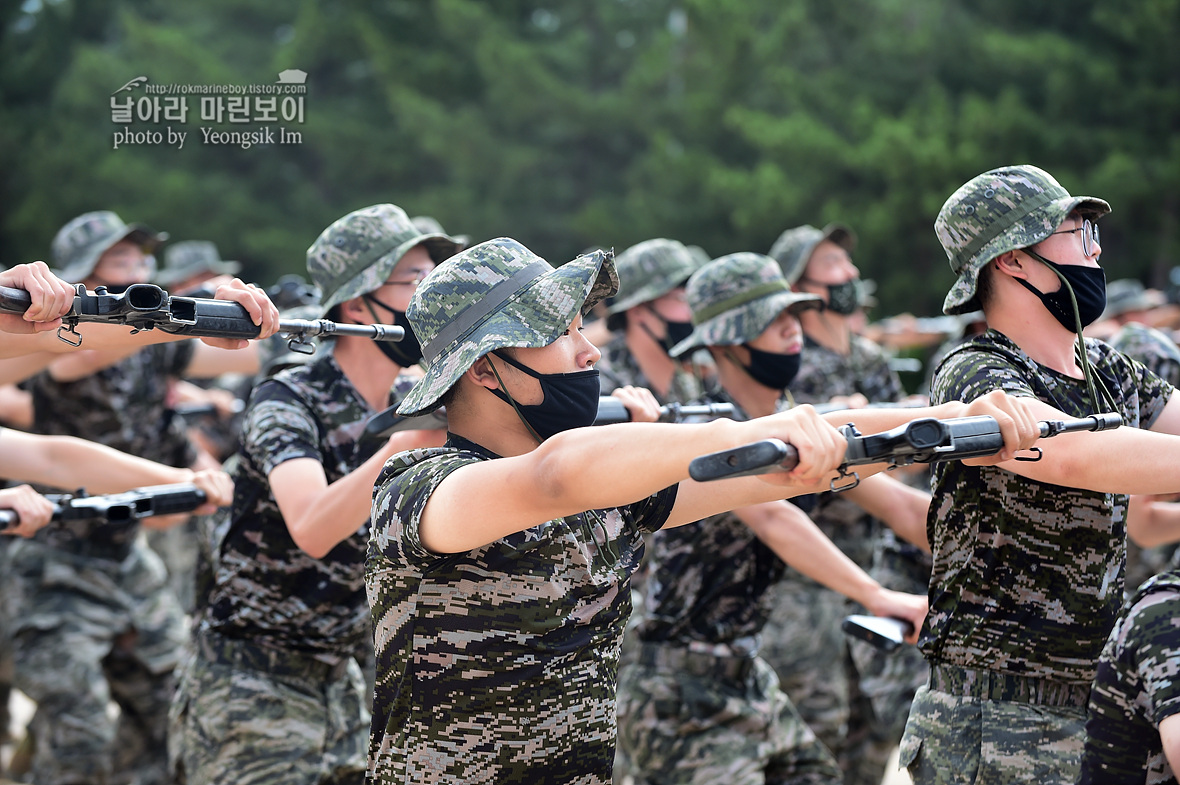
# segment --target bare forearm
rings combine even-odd
[[[1180,503],[1157,501],[1140,497],[1133,497],[1128,511],[1127,526],[1128,536],[1138,545],[1143,548],[1150,548],[1180,541]]]
[[[40,436],[5,430],[0,435],[0,475],[20,481],[37,483],[65,489],[85,488],[92,493],[107,493],[118,492],[141,486],[190,481],[194,473],[187,469],[172,467],[120,452],[107,446],[67,436]]]
[[[355,533],[370,516],[372,489],[388,455],[382,452],[373,456],[358,468],[309,497],[300,500],[300,513],[284,516],[293,541],[304,551],[315,558],[321,558],[346,539]]]

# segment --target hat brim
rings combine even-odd
[[[156,232],[142,224],[129,224],[122,229],[93,242],[83,255],[73,263],[62,270],[61,278],[72,283],[80,282],[92,274],[99,260],[104,253],[115,245],[125,240],[129,240],[142,248],[145,254],[152,254],[170,236],[165,232]]]
[[[442,348],[396,410],[400,415],[411,416],[427,413],[438,407],[441,398],[476,360],[496,349],[509,347],[538,348],[551,344],[565,332],[579,313],[585,315],[595,304],[618,291],[618,279],[609,253],[600,251],[576,259],[535,278],[511,296],[469,331]]]
[[[713,345],[739,345],[755,339],[760,335],[785,311],[797,315],[803,311],[822,308],[822,299],[815,295],[789,291],[780,291],[730,309],[696,326],[690,336],[674,346],[669,353],[674,358],[687,354],[701,347]]]
[[[377,290],[386,282],[400,260],[411,249],[419,245],[424,245],[436,265],[456,254],[462,248],[454,239],[444,234],[432,233],[417,236],[402,243],[370,265],[341,286],[321,303],[321,317],[327,314],[330,309],[336,305]]]
[[[1003,232],[983,246],[975,256],[973,263],[965,265],[944,300],[943,313],[949,315],[957,315],[981,309],[976,293],[979,273],[989,262],[1007,251],[1030,247],[1047,238],[1076,210],[1085,217],[1095,220],[1111,212],[1110,205],[1104,200],[1087,196],[1067,196],[1052,201],[1030,212]]]

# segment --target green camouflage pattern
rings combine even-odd
[[[196,453],[184,430],[182,421],[173,415],[166,405],[170,377],[183,376],[193,355],[194,348],[190,340],[149,346],[82,379],[65,382],[55,381],[45,372],[30,380],[34,414],[33,432],[51,435],[68,435],[101,443],[120,451],[172,466],[188,467],[195,459]],[[47,527],[37,534],[37,538],[58,548],[76,550],[85,541],[95,548],[108,544],[113,558],[123,558],[141,528],[138,520],[114,525],[98,521],[74,522],[68,527]]]
[[[750,252],[739,252],[718,258],[701,267],[691,277],[686,288],[694,327],[693,333],[670,350],[671,357],[681,357],[700,347],[742,344],[756,338],[786,309],[795,314],[807,309],[821,307],[822,300],[814,295],[792,292],[778,265],[770,257]]]
[[[184,241],[171,244],[164,250],[164,264],[157,272],[153,282],[166,289],[203,273],[212,273],[218,275],[236,275],[242,267],[238,261],[223,260],[215,244],[208,241]]]
[[[615,265],[619,279],[619,294],[612,302],[607,311],[609,315],[619,314],[635,306],[657,299],[677,287],[682,286],[699,266],[697,260],[681,242],[657,237],[630,247],[616,257]]]
[[[458,250],[459,244],[448,235],[424,233],[417,228],[402,208],[391,204],[379,204],[354,211],[339,219],[325,229],[307,251],[307,270],[310,278],[321,290],[320,314],[325,315],[335,305],[374,291],[383,285],[404,254],[416,245],[424,245],[436,263],[446,260]]]
[[[844,615],[858,611],[843,596],[790,569],[774,590],[773,612],[764,632],[763,657],[774,667],[801,715],[842,764],[848,785],[881,782],[886,761],[900,737],[914,688],[925,681],[925,662],[912,647],[890,655],[866,645],[863,650],[840,630]],[[848,355],[842,355],[805,336],[800,369],[789,390],[797,403],[823,404],[835,397],[862,393],[871,403],[895,402],[904,398],[904,389],[879,345],[853,334]],[[889,589],[913,591],[916,581],[909,579],[893,585],[895,571],[918,573],[919,593],[924,592],[928,566],[891,564],[888,572],[881,571],[879,559],[886,527],[841,494],[820,493],[809,515],[823,533],[847,556]]]
[[[944,301],[943,310],[946,314],[960,314],[981,308],[975,293],[979,273],[988,262],[1006,252],[1031,246],[1046,239],[1075,209],[1094,220],[1111,211],[1108,202],[1092,197],[1073,197],[1047,172],[1032,165],[1018,165],[990,170],[968,181],[950,196],[940,210],[934,225],[935,232],[949,259],[951,270],[958,277]]]
[[[369,531],[367,522],[323,558],[313,558],[295,544],[266,480],[276,467],[289,460],[311,458],[322,464],[328,484],[341,480],[370,458],[382,445],[380,440],[360,440],[366,421],[375,413],[337,365],[334,351],[328,351],[308,365],[291,368],[257,385],[251,397],[241,431],[231,522],[220,543],[215,578],[197,627],[229,637],[247,639],[272,648],[309,653],[333,662],[367,647],[369,617],[362,576]],[[396,404],[396,394],[412,385],[412,378],[401,376],[389,404]]]
[[[364,785],[369,696],[356,660],[348,660],[338,676],[326,678],[294,667],[279,674],[233,661],[194,655],[180,669],[176,696],[169,716],[168,755],[173,781],[193,785],[266,785],[279,782],[317,783],[324,785]]]
[[[608,395],[616,389],[629,385],[649,389],[661,404],[675,403],[687,403],[701,397],[705,393],[701,375],[695,373],[696,365],[679,365],[675,368],[668,392],[662,396],[654,389],[627,346],[625,333],[614,333],[609,343],[600,348],[601,357],[594,367],[600,371],[600,390],[602,395]]]
[[[63,279],[70,282],[81,282],[91,274],[103,253],[121,240],[128,239],[139,244],[149,255],[169,236],[164,233],[157,233],[140,224],[125,224],[117,214],[111,211],[94,211],[77,216],[59,229],[51,244],[52,258]]]
[[[0,595],[15,660],[14,685],[38,705],[29,727],[36,740],[32,774],[35,782],[56,785],[84,782],[137,783],[156,785],[167,784],[164,736],[173,683],[171,674],[183,650],[187,621],[167,587],[165,568],[157,556],[138,538],[126,560],[114,561],[61,552],[32,540],[16,540],[8,545]],[[123,709],[116,719],[109,710],[112,699]]]
[[[785,230],[776,240],[767,254],[778,262],[787,281],[793,285],[801,278],[813,252],[818,245],[825,240],[830,240],[843,248],[850,253],[855,249],[856,238],[853,232],[845,226],[838,224],[828,224],[822,230],[808,224]]]
[[[534,526],[468,552],[441,556],[426,551],[417,532],[421,513],[434,490],[452,471],[496,456],[453,434],[445,447],[404,452],[388,462],[376,486],[366,579],[373,620],[377,670],[369,764],[371,783],[610,783],[615,749],[615,697],[620,640],[631,609],[629,581],[643,554],[642,533],[662,527],[675,501],[677,485],[623,508],[591,511]]]
[[[498,238],[472,246],[440,265],[418,286],[405,312],[423,348],[427,371],[399,408],[397,413],[408,416],[433,411],[441,398],[476,360],[495,349],[507,347],[544,347],[564,333],[579,313],[586,314],[596,303],[618,292],[618,280],[610,252],[595,251],[555,268],[512,238]],[[464,328],[438,346],[439,332],[454,324]],[[496,291],[496,303],[486,301],[496,284],[505,284]],[[512,281],[513,274],[525,275],[525,280]]]
[[[997,701],[949,694],[922,686],[916,695],[899,752],[899,762],[909,773],[915,785],[959,785],[965,781],[981,785],[1073,785],[1077,777],[1084,735],[1085,709],[1069,707],[1050,707],[1014,701]]]
[[[1162,331],[1134,322],[1129,322],[1121,327],[1108,341],[1112,347],[1144,365],[1150,370],[1174,386],[1180,385],[1180,349],[1174,341]]]
[[[1074,684],[1091,682],[1097,659],[1123,599],[1126,497],[1042,483],[1000,469],[950,462],[933,465],[933,495],[928,530],[933,553],[929,612],[919,645],[928,659],[965,667],[1031,676]],[[1043,400],[1072,417],[1092,414],[1086,383],[1052,372],[1034,362],[1003,334],[990,330],[955,348],[936,372],[932,394],[934,404],[952,400],[972,401],[994,389]],[[1174,388],[1139,364],[1098,341],[1087,340],[1089,364],[1108,389],[1125,427],[1150,427],[1169,401]]]
[[[1135,594],[1124,608],[1110,633],[1100,658],[1090,700],[1079,785],[1131,782],[1176,785],[1177,779],[1163,751],[1158,727],[1161,720],[1180,712],[1180,686],[1176,666],[1180,643],[1176,620],[1180,606],[1180,573],[1170,572],[1155,577]]]
[[[758,657],[750,659],[747,666],[727,675],[734,658],[718,658],[672,650],[676,660],[664,662],[658,657],[627,666],[620,675],[619,702],[619,744],[636,766],[635,785],[719,785],[762,785],[772,783],[839,785],[844,781],[836,762],[798,715],[785,692],[780,689],[773,669]]]

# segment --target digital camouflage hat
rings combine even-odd
[[[212,273],[216,275],[234,275],[240,271],[241,266],[237,261],[223,260],[215,244],[207,241],[185,241],[171,244],[164,252],[164,265],[157,273],[154,280],[160,286],[167,288],[183,282],[202,273]]]
[[[621,252],[614,261],[619,279],[619,293],[606,313],[610,315],[619,314],[633,307],[658,298],[684,283],[700,265],[688,248],[678,241],[661,238],[646,240]]]
[[[778,262],[788,283],[794,285],[802,276],[807,263],[816,247],[825,240],[830,240],[850,253],[855,249],[856,235],[844,225],[832,223],[820,230],[810,225],[805,225],[786,230],[776,239],[768,254]]]
[[[599,301],[616,293],[618,282],[610,251],[595,251],[555,268],[515,240],[501,237],[470,247],[439,266],[420,283],[407,308],[407,316],[421,343],[428,369],[399,406],[398,413],[407,416],[429,412],[477,359],[496,349],[506,347],[542,347],[551,344],[566,331],[579,311],[584,315]]]
[[[701,267],[689,280],[686,290],[695,330],[689,337],[672,348],[670,353],[674,358],[686,354],[700,347],[712,345],[739,345],[755,339],[786,309],[795,314],[807,309],[822,307],[822,300],[816,295],[792,292],[779,266],[773,258],[752,252],[740,252],[718,258]]]
[[[934,224],[935,231],[957,278],[944,301],[943,312],[950,315],[981,308],[976,296],[978,274],[988,262],[1006,252],[1031,246],[1045,239],[1075,210],[1094,220],[1111,211],[1108,202],[1092,197],[1073,197],[1046,171],[1031,165],[1018,165],[994,169],[977,176],[956,190],[941,208]]]
[[[1106,284],[1106,307],[1100,319],[1110,319],[1131,312],[1149,310],[1160,307],[1166,303],[1166,298],[1162,292],[1147,289],[1141,282],[1135,279],[1119,279]]]
[[[80,282],[90,276],[103,253],[119,242],[125,239],[138,244],[148,256],[169,236],[165,233],[158,233],[141,224],[125,224],[117,214],[111,211],[94,211],[77,216],[60,229],[52,242],[51,251],[62,278],[70,282]]]
[[[321,292],[321,314],[326,314],[333,306],[376,290],[382,286],[405,253],[419,244],[424,245],[436,263],[444,261],[458,250],[459,244],[446,234],[421,232],[401,208],[391,204],[378,204],[352,212],[331,224],[307,250],[307,272]]]

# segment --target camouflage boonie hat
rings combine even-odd
[[[150,256],[169,236],[165,233],[158,233],[141,224],[125,224],[117,214],[111,211],[94,211],[77,216],[60,229],[52,242],[51,249],[56,266],[61,270],[60,277],[71,283],[79,282],[90,276],[104,252],[125,239],[137,244]]]
[[[444,229],[439,221],[433,217],[428,215],[419,215],[411,218],[411,222],[424,234],[435,234],[448,236],[456,242],[458,246],[455,253],[467,247],[470,243],[470,239],[468,235],[449,235]]]
[[[768,254],[778,262],[788,283],[794,285],[802,276],[807,263],[816,247],[825,240],[829,240],[843,248],[850,253],[855,249],[856,236],[848,227],[836,223],[826,225],[822,230],[809,225],[805,225],[786,230],[778,237]]]
[[[976,286],[979,273],[987,263],[1006,252],[1028,247],[1046,239],[1075,209],[1092,220],[1110,212],[1109,203],[1093,197],[1073,197],[1046,171],[1030,164],[993,169],[977,176],[956,190],[941,208],[934,224],[935,232],[948,257],[952,271],[958,278],[944,300],[943,310],[948,316],[981,308],[976,296]]]
[[[321,292],[321,315],[326,314],[333,306],[376,290],[383,285],[404,254],[417,245],[424,245],[436,264],[452,256],[460,247],[453,238],[441,233],[422,233],[411,221],[402,208],[389,204],[380,204],[354,211],[339,219],[323,231],[307,251],[307,268],[309,275]]]
[[[644,241],[625,250],[616,257],[615,265],[619,280],[620,297],[615,298],[607,312],[608,317],[616,317],[631,308],[658,298],[679,286],[683,285],[700,265],[691,252],[679,241],[661,238]],[[608,320],[608,328],[617,329],[622,324],[612,324]]]
[[[1135,279],[1119,279],[1108,283],[1106,289],[1106,307],[1100,319],[1109,319],[1129,312],[1150,310],[1162,306],[1166,301],[1165,295],[1156,290],[1149,290],[1139,281]]]
[[[822,307],[822,299],[815,295],[792,291],[775,260],[765,255],[749,252],[741,252],[720,257],[703,266],[688,280],[687,293],[695,331],[670,350],[671,356],[678,357],[703,346],[743,344],[758,337],[786,309],[795,315],[804,310]]]
[[[619,289],[611,251],[595,251],[555,268],[515,240],[500,238],[474,245],[439,266],[420,283],[407,308],[407,317],[422,345],[423,357],[430,365],[397,409],[399,414],[411,416],[435,410],[441,398],[476,360],[496,349],[507,347],[544,347],[556,341],[580,312],[584,315],[598,302]]]
[[[240,271],[241,265],[236,261],[222,260],[215,244],[207,241],[185,241],[171,244],[164,252],[164,265],[155,276],[155,283],[166,288],[182,282],[199,274],[209,272],[218,275],[234,275]]]

